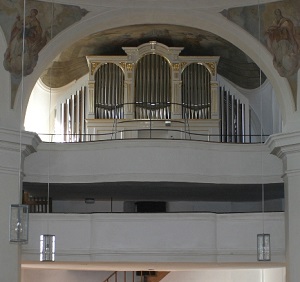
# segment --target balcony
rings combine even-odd
[[[93,214],[31,214],[30,219],[30,230],[29,243],[23,246],[22,261],[39,261],[39,235],[49,233],[56,235],[56,261],[114,262],[193,262],[226,263],[230,262],[253,263],[257,261],[256,244],[257,234],[264,232],[271,234],[271,256],[272,262],[283,263],[285,259],[284,234],[284,213],[221,214],[203,213],[171,213],[145,214],[123,213],[98,213]]]

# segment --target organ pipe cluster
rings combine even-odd
[[[119,119],[123,118],[124,114],[124,75],[122,69],[114,63],[107,63],[102,65],[97,71],[95,77],[95,118],[100,119]]]
[[[171,75],[170,66],[166,59],[159,55],[155,54],[149,54],[140,59],[137,65],[135,76],[135,118],[140,119],[170,119],[171,117],[170,107],[171,99]]]

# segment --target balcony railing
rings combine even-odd
[[[41,139],[48,142],[59,143],[73,143],[82,142],[105,141],[111,140],[148,139],[156,139],[179,140],[188,140],[193,141],[212,142],[230,143],[245,144],[251,144],[264,143],[270,135],[239,135],[239,138],[244,139],[244,142],[230,142],[218,141],[223,137],[231,138],[231,135],[211,134],[206,134],[187,131],[178,129],[170,130],[155,128],[152,127],[151,129],[125,129],[117,130],[109,132],[101,133],[71,134],[56,134],[38,133]],[[127,133],[140,133],[138,137],[123,137]],[[157,132],[163,133],[164,132],[169,134],[161,134],[157,138]],[[183,138],[173,137],[177,135],[183,136]]]

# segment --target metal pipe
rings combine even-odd
[[[198,108],[199,111],[198,116],[199,119],[204,119],[205,117],[205,111],[203,106],[205,102],[206,81],[205,76],[205,69],[203,65],[198,65],[198,83],[199,91],[198,104],[196,105],[200,106]]]
[[[220,104],[221,102],[220,108],[221,114],[220,112],[221,122],[222,120],[221,125],[221,141],[223,142],[227,141],[225,140],[226,130],[226,125],[225,108],[225,102],[224,91],[225,91],[224,87],[221,87],[220,90]]]
[[[146,82],[147,76],[147,66],[146,62],[145,57],[143,57],[140,62],[139,66],[141,69],[143,75],[142,86],[142,98],[141,96],[140,102],[142,103],[142,107],[143,111],[142,114],[142,118],[147,118],[147,108],[146,108],[148,100],[147,93],[147,80]]]
[[[96,112],[98,107],[99,101],[98,102],[99,96],[99,70],[98,70],[95,75],[94,97],[94,104],[95,118],[100,118],[98,117]]]
[[[86,91],[86,87],[82,87],[81,96],[81,133],[84,134],[85,134],[85,103]]]
[[[80,91],[76,91],[76,97],[75,95],[76,100],[75,105],[75,120],[76,118],[75,124],[76,128],[75,129],[75,134],[77,135],[76,137],[76,141],[79,141],[78,138],[80,131]]]
[[[234,95],[231,95],[231,142],[234,142],[235,133],[234,118],[234,104],[235,106],[234,99],[235,101]]]
[[[207,108],[209,112],[208,118],[211,119],[211,91],[212,93],[211,89],[212,85],[211,87],[211,75],[209,71],[207,71],[208,81],[208,103],[209,107]]]
[[[239,99],[236,99],[236,132],[237,138],[236,142],[239,143],[241,142],[240,137],[241,137],[240,126],[241,122],[240,109],[240,104]]]
[[[60,126],[61,124],[60,134],[63,134],[64,136],[65,130],[65,115],[64,111],[65,103],[61,103],[63,104],[60,104]]]
[[[247,142],[246,141],[245,136],[245,119],[246,121],[245,116],[245,104],[242,104],[242,129],[243,143]],[[251,114],[249,110],[249,120],[251,119],[250,116],[251,118],[250,114]],[[251,137],[250,132],[249,134],[249,140]],[[250,125],[249,127],[249,131],[251,129]],[[251,142],[251,140],[248,141]]]
[[[104,110],[103,106],[105,102],[104,93],[104,89],[103,91],[104,85],[104,66],[101,66],[98,71],[99,73],[100,71],[100,75],[99,77],[100,79],[98,83],[99,85],[99,91],[98,95],[100,96],[98,100],[100,109],[100,114],[99,118],[103,119],[104,117]]]
[[[230,106],[230,96],[229,91],[225,91],[226,95],[226,128],[227,126],[226,141],[229,142],[230,142],[230,137],[229,137],[231,132],[230,131],[230,123],[231,125],[230,118],[230,110],[229,112],[230,107],[229,104]]]
[[[66,121],[66,129],[67,129],[66,133],[66,137],[68,141],[70,130],[70,99],[67,99],[66,116],[67,120]]]

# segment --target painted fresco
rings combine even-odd
[[[169,46],[185,47],[180,55],[220,56],[220,61],[218,67],[218,73],[242,88],[251,89],[258,87],[265,79],[264,75],[254,62],[243,52],[229,42],[209,32],[198,29],[173,25],[156,25],[143,25],[127,26],[104,31],[89,35],[66,49],[56,59],[45,71],[41,77],[44,83],[51,87],[61,87],[87,73],[86,55],[125,55],[122,47],[136,46],[154,40]],[[87,14],[87,11],[78,7],[31,0],[27,0],[24,13],[23,0],[0,0],[0,23],[7,41],[7,48],[3,60],[4,68],[11,74],[12,96],[12,105],[22,76],[30,75],[38,62],[38,54],[46,44],[61,31],[78,21]],[[273,56],[274,66],[280,75],[288,79],[294,93],[296,93],[296,73],[300,66],[300,0],[286,0],[264,5],[230,9],[222,12],[227,18],[243,28],[263,43]],[[24,49],[24,57],[21,56]]]
[[[4,55],[3,64],[4,68],[11,73],[12,95],[12,104],[22,76],[28,76],[34,69],[38,60],[38,55],[42,48],[55,36],[67,27],[80,20],[87,12],[79,7],[28,0],[24,9],[24,0],[0,0],[0,23],[7,42],[7,48]]]
[[[287,78],[292,88],[295,97],[296,97],[297,81],[296,74],[300,67],[300,0],[287,0],[285,1],[280,1],[264,5],[230,9],[226,11],[223,11],[223,15],[243,28],[263,43],[273,56],[273,64],[280,76]]]
[[[251,89],[258,87],[260,84],[261,74],[259,69],[255,63],[244,53],[232,44],[222,38],[204,30],[174,25],[147,25],[142,25],[126,26],[92,34],[80,40],[63,51],[53,64],[48,68],[48,72],[41,78],[46,85],[53,87],[60,87],[84,75],[88,72],[85,55],[126,55],[121,47],[135,47],[153,40],[172,47],[185,47],[179,55],[186,56],[221,56],[218,66],[218,73],[230,80],[241,87]]]

